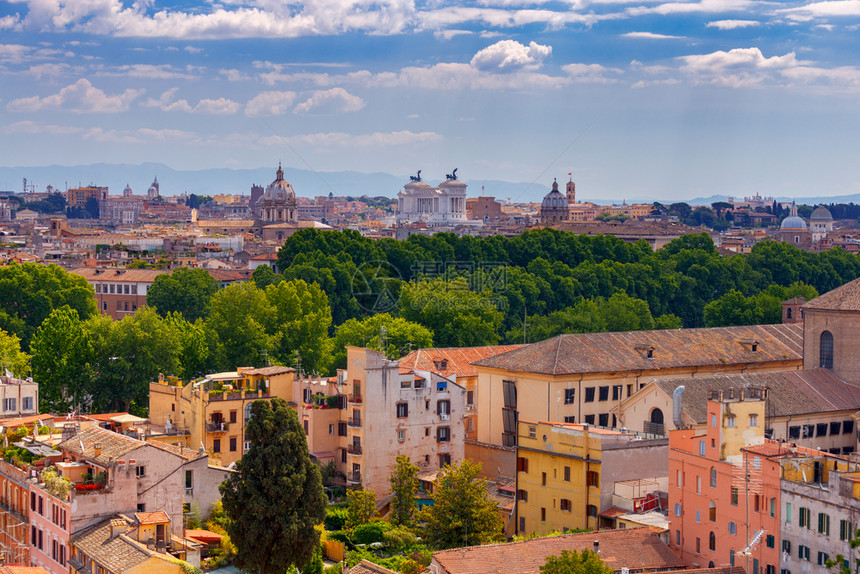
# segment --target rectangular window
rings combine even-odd
[[[338,436],[345,437],[347,436],[347,423],[345,422],[338,422]]]
[[[524,457],[517,457],[517,471],[520,472],[528,473],[528,459]]]
[[[801,434],[801,428],[798,424],[798,426],[790,426],[789,429],[789,439],[799,439]]]
[[[237,423],[237,411],[233,410],[229,412],[229,421],[232,425],[233,424]]]
[[[586,475],[587,483],[589,487],[593,486],[595,487],[599,486],[599,473],[596,471],[587,471]]]
[[[564,418],[564,422],[572,424],[575,423],[575,416],[565,416]]]
[[[816,426],[816,437],[826,437],[827,435],[828,427],[829,427],[828,423],[818,423]]]
[[[22,400],[22,410],[28,411],[33,410],[34,410],[34,404],[33,397],[23,397]]]
[[[696,492],[697,494],[701,494],[701,476],[697,476],[696,479]]]
[[[609,396],[609,387],[607,386],[602,386],[600,387],[599,388],[599,401],[607,401]]]
[[[593,387],[586,387],[585,390],[585,395],[584,402],[592,402],[594,401],[595,393],[595,388]]]
[[[608,413],[602,413],[604,414],[599,414],[599,417],[598,422],[599,426],[608,427],[609,425]]]
[[[788,553],[792,552],[791,551],[791,542],[788,540],[783,539],[782,544],[782,551]]]
[[[821,566],[825,566],[827,561],[829,558],[828,554],[820,551],[817,554],[817,564]]]
[[[845,420],[842,424],[842,434],[852,434],[854,429],[854,420]]]
[[[700,538],[697,537],[696,539],[695,546],[695,550],[696,554],[700,554],[701,550],[701,545]]]
[[[439,427],[437,430],[437,442],[446,442],[450,441],[450,427]]]
[[[527,502],[528,498],[528,495],[526,490],[521,489],[517,491],[517,500],[520,501]]]
[[[726,418],[726,428],[735,428],[735,415],[727,415]]]
[[[564,404],[573,404],[575,401],[575,389],[571,388],[572,389],[565,389],[565,393]]]
[[[405,430],[398,430],[397,433],[398,442],[405,442]]]
[[[682,516],[682,505],[679,503],[675,503],[674,507],[674,511],[676,516]]]
[[[546,486],[547,480],[547,474],[544,472],[542,472],[542,486]]]
[[[770,517],[775,517],[776,503],[776,499],[772,497],[769,501],[769,513]]]
[[[229,448],[230,452],[236,452],[237,450],[237,438],[235,437],[230,437],[229,440]]]
[[[591,425],[595,424],[595,417],[594,413],[589,415],[585,415],[584,419],[585,423]]]
[[[569,512],[571,511],[571,501],[568,499],[564,499],[564,498],[560,500],[560,508],[562,511]]]
[[[840,520],[840,541],[844,541],[852,539],[853,534],[853,528],[851,522],[846,520]]]
[[[731,487],[731,504],[735,506],[738,506],[738,502],[739,496],[738,487]]]
[[[214,439],[213,442],[213,452],[216,453],[220,453],[221,451],[220,439]]]
[[[809,547],[802,545],[798,545],[799,557],[802,561],[803,560],[809,561],[810,554],[810,550]]]
[[[774,535],[767,535],[766,538],[766,544],[768,548],[775,548],[775,539]]]
[[[752,427],[757,427],[757,418],[758,418],[757,414],[750,414],[749,417],[749,427],[754,428]]]
[[[396,418],[408,418],[408,403],[398,403],[396,406]]]
[[[786,503],[785,517],[785,521],[786,523],[790,523],[791,521],[792,509],[791,503]]]
[[[701,512],[702,511],[698,510],[696,512],[696,521],[697,523],[701,523]]]
[[[620,385],[613,385],[612,388],[612,400],[615,401],[619,400],[621,398],[622,390],[622,386]]]
[[[837,435],[841,434],[841,422],[831,422],[830,425],[829,434],[832,435]]]
[[[679,546],[681,545],[681,534],[680,530],[676,530],[676,545]]]
[[[701,456],[705,456],[706,452],[706,445],[705,441],[699,441],[699,455]]]
[[[564,468],[563,475],[563,480],[569,482],[571,481],[570,475],[571,475],[569,466],[565,466]]]
[[[729,521],[728,524],[728,533],[731,535],[736,535],[737,533],[737,525],[735,522]]]
[[[474,391],[469,390],[471,391],[467,391],[466,396],[466,404],[469,405],[473,405],[474,403]]]
[[[818,533],[826,535],[829,535],[830,531],[830,522],[829,515],[823,513],[819,513],[818,518]]]
[[[516,383],[513,381],[505,380],[503,383],[504,408],[517,409],[517,400]]]
[[[803,527],[807,528],[811,528],[810,519],[811,518],[810,514],[811,514],[809,509],[804,507],[799,507],[799,525],[802,529]]]
[[[186,470],[185,473],[185,488],[190,490],[193,486],[193,471],[191,470]]]

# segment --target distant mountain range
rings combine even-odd
[[[28,185],[35,184],[35,191],[44,191],[48,184],[64,192],[67,188],[85,185],[108,186],[111,194],[120,194],[126,185],[130,185],[135,194],[144,194],[157,176],[161,192],[165,196],[177,195],[186,192],[200,195],[231,194],[249,194],[252,184],[266,186],[275,179],[275,168],[246,169],[233,169],[177,170],[162,164],[145,163],[138,165],[116,164],[98,164],[82,166],[0,167],[0,191],[23,191],[23,177],[28,179]],[[397,192],[410,181],[409,176],[399,176],[385,173],[325,172],[287,168],[284,177],[291,183],[299,196],[312,197],[332,193],[337,196],[379,196],[396,197]],[[510,197],[513,202],[539,201],[550,189],[543,185],[492,180],[466,180],[470,197],[480,195],[482,186],[487,194],[502,200]],[[439,181],[427,181],[433,186]]]
[[[146,163],[138,165],[101,163],[92,165],[23,167],[0,167],[0,191],[22,192],[23,178],[27,178],[28,185],[35,184],[35,191],[44,191],[48,184],[59,190],[86,185],[108,186],[112,194],[120,194],[127,184],[137,194],[144,194],[157,176],[162,195],[171,196],[186,192],[200,195],[231,194],[249,194],[252,183],[265,186],[275,179],[275,168],[178,170],[156,163]],[[408,175],[399,176],[386,173],[363,173],[351,171],[325,172],[287,168],[284,175],[300,196],[311,197],[332,193],[337,196],[381,196],[394,197],[403,186],[410,181]],[[480,196],[482,187],[486,194],[503,201],[509,199],[513,202],[539,202],[550,189],[546,185],[533,183],[475,179],[466,181],[469,197]],[[776,197],[777,201],[794,201],[807,204],[832,203],[860,203],[860,194],[830,197]],[[687,200],[689,204],[705,205],[728,200],[728,195],[714,195],[709,197]],[[628,198],[628,203],[649,203],[660,201],[667,204],[676,202],[646,197]],[[596,199],[584,197],[580,199],[606,205],[622,203],[620,199]],[[440,182],[428,180],[428,184],[435,185]]]

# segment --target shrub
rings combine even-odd
[[[335,508],[329,507],[327,510],[327,514],[324,522],[326,530],[331,531],[336,531],[343,530],[347,521],[348,513],[345,508]]]
[[[342,566],[339,562],[338,564],[334,564],[325,568],[322,574],[342,574],[343,572]]]
[[[389,526],[388,523],[381,521],[373,521],[356,527],[353,532],[353,542],[356,544],[370,544],[383,541],[384,535]]]
[[[401,526],[402,527],[397,527],[383,533],[383,540],[386,546],[395,550],[406,548],[415,544],[417,539],[415,534],[410,530]]]

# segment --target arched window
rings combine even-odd
[[[650,422],[657,424],[664,424],[664,419],[662,411],[658,407],[652,410],[650,417]]]
[[[822,331],[820,338],[820,368],[833,369],[833,336],[831,332],[827,331]]]
[[[717,473],[715,467],[711,467],[710,472],[710,485],[712,488],[716,488],[717,484]]]
[[[716,540],[715,533],[710,531],[709,536],[709,548],[711,551],[715,551],[716,544]]]

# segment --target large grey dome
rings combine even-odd
[[[290,183],[284,180],[284,173],[279,163],[279,167],[276,173],[276,180],[268,185],[260,200],[263,201],[284,202],[286,201],[295,200],[295,192]]]
[[[555,208],[568,208],[568,202],[566,196],[559,191],[557,181],[554,181],[551,191],[542,199],[542,208],[550,209]]]
[[[780,225],[780,229],[807,229],[807,225],[805,221],[800,217],[796,215],[792,215],[785,218]]]
[[[823,206],[820,206],[812,212],[811,217],[810,216],[811,221],[833,221],[833,218],[831,214],[828,209]]]

